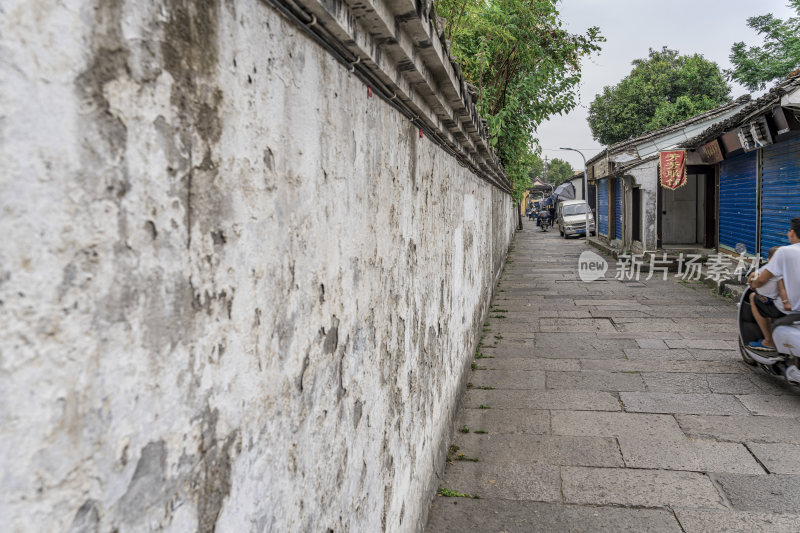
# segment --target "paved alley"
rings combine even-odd
[[[800,392],[742,363],[736,344],[735,303],[714,295],[705,285],[669,280],[616,281],[613,261],[604,279],[585,284],[577,276],[578,257],[587,247],[582,239],[563,240],[556,229],[543,233],[526,221],[525,230],[517,234],[485,327],[482,345],[462,401],[457,426],[440,492],[461,493],[461,497],[436,497],[429,518],[426,532],[638,531],[657,532],[743,531],[785,532],[800,531]]]

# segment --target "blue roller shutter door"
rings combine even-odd
[[[622,200],[622,180],[618,179],[615,182],[615,238],[621,240],[622,240],[622,215],[623,211]]]
[[[800,138],[795,138],[790,140],[763,148],[762,156],[760,253],[762,257],[766,258],[771,247],[789,245],[787,234],[791,218],[800,216]]]
[[[598,230],[600,234],[608,236],[609,232],[609,184],[608,179],[600,179],[598,182],[598,223]]]
[[[719,213],[719,240],[720,246],[734,251],[737,244],[742,242],[747,248],[747,253],[752,254],[756,252],[757,227],[757,204],[758,200],[757,179],[757,153],[753,151],[724,161],[720,164]]]

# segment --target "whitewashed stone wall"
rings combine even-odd
[[[0,11],[0,386],[0,457],[2,530],[11,532],[34,531],[411,531],[420,529],[441,463],[464,370],[469,364],[486,306],[513,231],[511,197],[475,177],[377,98],[368,99],[366,87],[263,3],[256,0],[201,2],[190,0],[5,0]]]

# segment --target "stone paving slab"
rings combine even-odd
[[[596,301],[592,307],[586,307],[591,310],[602,312],[607,314],[609,313],[613,314],[630,312],[641,317],[644,314],[649,315],[654,309],[645,305],[630,304],[624,305],[608,305]]]
[[[703,317],[703,320],[699,322],[694,318],[672,318],[671,321],[681,328],[687,327],[692,328],[697,328],[699,323],[702,326],[716,324],[728,326],[731,331],[736,334],[738,330],[736,324],[736,314],[735,311],[724,314],[726,316],[712,317]],[[716,307],[709,307],[706,309],[719,309]],[[683,306],[681,306],[679,311],[682,311]]]
[[[539,331],[544,332],[573,333],[581,333],[612,332],[617,331],[612,323],[607,319],[579,318],[539,318]]]
[[[642,304],[626,299],[610,299],[594,298],[592,299],[578,299],[574,301],[575,306],[616,306],[626,308],[631,308],[642,307]]]
[[[620,392],[620,398],[627,412],[660,413],[703,414],[712,415],[734,415],[747,414],[747,410],[733,395],[707,394],[690,394],[655,392]]]
[[[485,370],[483,371],[476,371],[471,374],[470,381],[475,388],[484,387],[492,387],[496,389],[510,389],[541,390],[545,389],[545,379],[546,375],[544,371],[502,370]],[[481,359],[479,362],[486,364],[486,359]]]
[[[509,433],[547,434],[551,432],[550,414],[549,410],[523,409],[463,409],[459,411],[456,421],[456,428],[461,428],[466,425],[473,432],[477,430],[487,431],[489,435]]]
[[[797,388],[789,384],[783,379],[781,379],[776,376],[770,376],[765,373],[752,371],[747,373],[752,381],[761,388],[762,392],[777,395],[787,394],[794,395],[800,394]]]
[[[558,310],[558,318],[594,318],[591,313],[587,310]]]
[[[672,513],[664,510],[644,509],[628,509],[613,507],[569,505],[553,503],[480,499],[476,500],[438,497],[433,504],[430,521],[425,529],[426,533],[551,533],[555,532],[586,533],[605,531],[623,533],[680,533],[681,529]]]
[[[622,410],[616,397],[606,392],[578,390],[549,390],[541,391],[503,390],[483,390],[473,389],[466,392],[463,405],[468,408],[476,408],[483,404],[495,409],[519,408],[542,409],[553,409],[611,411],[617,411]]]
[[[482,333],[482,354],[469,378],[472,386],[462,397],[450,443],[478,462],[455,460],[447,465],[440,486],[480,495],[485,499],[436,498],[430,518],[429,531],[725,531],[800,531],[784,509],[799,509],[795,487],[799,487],[800,405],[798,392],[744,364],[738,354],[735,304],[672,279],[631,283],[615,280],[612,274],[587,285],[577,277],[577,257],[586,248],[582,241],[565,241],[552,233],[522,232],[515,237],[515,246],[504,271]]]
[[[454,438],[454,442],[467,457],[477,458],[482,462],[535,463],[565,466],[584,466],[617,467],[625,466],[616,441],[614,438],[511,434],[487,435],[468,433],[458,433]]]
[[[732,350],[730,340],[738,338],[738,327],[735,326],[736,320],[735,318],[730,320],[734,327],[732,328],[724,328],[719,325],[711,324],[709,329],[697,330],[688,330],[682,329],[680,332],[681,338],[688,340],[709,341],[723,342],[722,349]],[[702,350],[707,348],[698,348]]]
[[[496,342],[512,346],[525,346],[532,347],[535,345],[534,341],[537,334],[523,329],[516,331],[506,326],[499,326],[494,328],[491,334],[498,334],[502,337],[499,339],[489,338],[485,340],[488,342]]]
[[[664,340],[660,339],[636,339],[637,344],[640,349],[655,350],[667,350],[668,348]]]
[[[727,340],[738,335],[738,327],[734,317],[706,318],[700,321],[696,320],[686,321],[674,324],[674,328],[684,334],[693,335],[686,338],[707,339],[720,339]]]
[[[713,474],[715,482],[719,485],[730,503],[735,509],[762,512],[766,511],[775,512],[796,513],[800,507],[800,476],[788,475],[779,475],[759,476],[738,474]]]
[[[460,492],[479,496],[481,498],[498,498],[510,500],[547,501],[552,502],[562,501],[559,467],[528,463],[487,463],[458,461],[447,466],[442,484],[443,487]]]
[[[683,349],[662,349],[640,348],[627,348],[623,350],[627,359],[632,360],[646,360],[669,361],[694,361],[695,357],[687,350]]]
[[[769,443],[795,443],[800,442],[800,422],[792,419],[776,417],[756,416],[720,416],[676,415],[675,417],[679,425],[688,436],[696,438],[709,438],[737,442],[751,441]]]
[[[600,370],[614,372],[624,371],[649,372],[707,373],[738,373],[753,372],[742,363],[711,361],[707,362],[695,361],[672,361],[650,360],[615,360],[588,359],[580,361],[581,370]]]
[[[546,389],[614,391],[643,391],[647,389],[642,378],[638,373],[610,372],[598,372],[583,371],[579,372],[546,372]]]
[[[707,379],[707,375],[699,373],[679,373],[657,372],[643,372],[641,375],[647,387],[648,392],[657,392],[702,394],[711,392]],[[720,374],[720,376],[727,376],[740,377],[740,374]]]
[[[618,439],[626,467],[705,472],[721,472],[760,475],[766,473],[744,445],[737,443],[719,442],[707,440],[669,440],[634,437],[622,437]]]
[[[563,349],[559,349],[544,347],[528,347],[520,348],[506,344],[500,343],[496,345],[491,343],[481,348],[482,353],[499,357],[530,357],[537,358],[578,360],[583,359],[624,359],[626,354],[621,350],[609,350],[583,349],[576,347],[567,347]]]
[[[510,351],[518,351],[522,353],[529,354],[533,352],[535,348],[535,340],[533,335],[525,335],[525,338],[521,337],[516,337],[501,330],[499,332],[503,337],[502,339],[494,348],[499,351],[507,350]],[[481,348],[487,348],[490,346],[484,346]]]
[[[716,510],[693,510],[677,509],[675,513],[685,533],[710,533],[714,532],[735,533],[797,533],[800,522],[800,514],[779,514],[759,512],[753,512],[726,510],[722,511]]]
[[[524,326],[527,328],[537,325],[539,317],[558,317],[558,310],[544,310],[529,308],[523,306],[504,303],[501,307],[505,310],[502,313],[506,318],[502,320],[498,319],[495,322],[499,325],[512,329]],[[490,314],[497,314],[493,310]]]
[[[694,358],[701,361],[728,361],[737,363],[741,361],[741,357],[738,350],[699,350],[695,349],[690,351]]]
[[[776,395],[754,394],[752,395],[739,395],[737,397],[745,407],[755,415],[759,415],[783,417],[796,417],[800,416],[800,395]]]
[[[634,315],[636,316],[624,317],[615,317],[614,322],[619,325],[620,324],[647,323],[649,323],[655,320],[657,320],[652,317],[640,315]],[[662,322],[666,322],[664,320],[658,319]]]
[[[629,347],[636,347],[636,342],[632,339],[600,338],[601,333],[553,333],[537,336],[535,343],[538,350],[569,351],[575,353],[589,353],[594,350],[605,352],[619,352],[622,348]]]
[[[714,485],[706,475],[693,472],[683,472],[659,470],[644,470],[613,468],[561,467],[562,489],[566,503],[654,507],[711,508],[724,508],[723,503]]]
[[[534,347],[529,347],[521,346],[506,342],[503,338],[498,344],[486,338],[484,343],[480,348],[480,352],[486,355],[490,355],[496,358],[537,358],[537,353]]]
[[[577,411],[552,411],[551,416],[551,426],[553,435],[600,436],[606,437],[647,436],[662,439],[671,439],[684,440],[685,436],[674,418],[668,415],[653,415],[649,414]]]
[[[800,444],[762,443],[755,443],[751,442],[746,444],[750,450],[771,474],[783,474],[800,475]],[[796,511],[800,514],[800,508]]]
[[[676,328],[675,324],[659,319],[653,319],[647,322],[629,323],[616,324],[618,331],[627,333],[650,332],[674,332]]]
[[[703,350],[712,350],[725,349],[734,350],[738,349],[738,342],[734,340],[699,339],[666,339],[665,342],[669,348],[683,348]]]
[[[628,340],[635,341],[632,343],[627,343],[623,346],[619,344],[619,347],[626,348],[624,347],[634,348],[638,347],[637,340],[644,339],[661,339],[666,341],[666,339],[681,339],[680,333],[666,331],[662,332],[648,331],[642,331],[638,332],[599,332],[595,334],[598,339],[609,340]]]
[[[706,378],[710,390],[715,393],[730,394],[757,394],[762,392],[762,388],[753,381],[749,375],[745,374],[706,374]]]
[[[553,370],[576,371],[581,369],[580,362],[576,360],[568,360],[552,359],[529,357],[504,357],[498,354],[495,358],[478,360],[477,364],[487,369],[502,370],[523,370],[527,371],[546,370]],[[492,355],[497,352],[491,352],[487,351],[484,353],[491,353]]]
[[[638,318],[644,315],[650,316],[650,313],[639,310],[628,310],[606,311],[588,308],[591,315],[595,318],[612,318],[616,319],[625,317]]]

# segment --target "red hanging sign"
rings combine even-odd
[[[668,151],[660,152],[660,180],[661,186],[669,189],[674,190],[686,184],[687,179],[686,162],[686,151],[681,150],[679,151]]]

